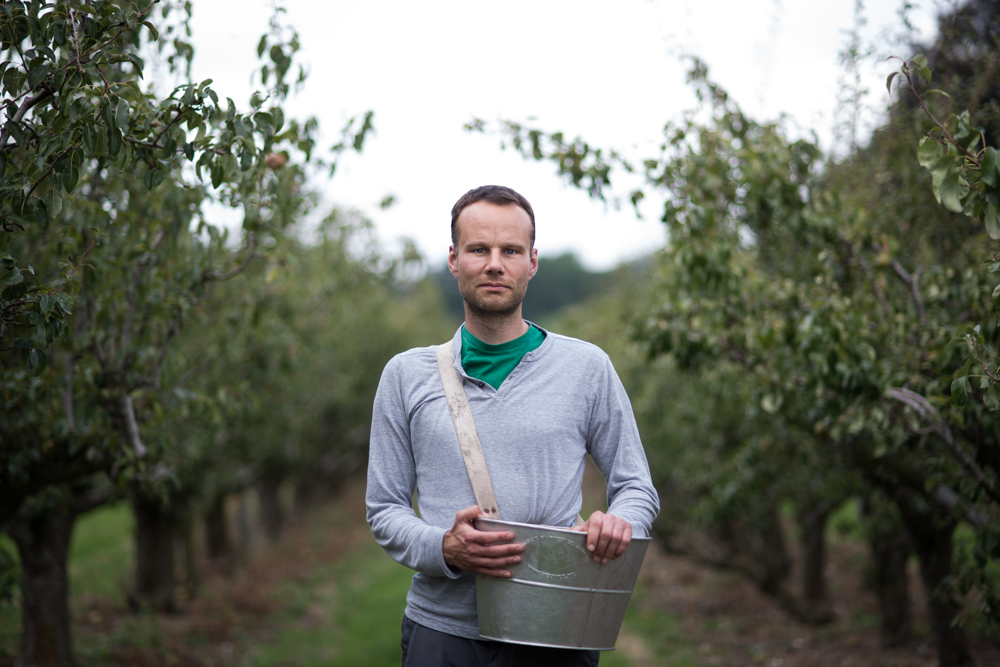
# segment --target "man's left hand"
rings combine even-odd
[[[617,516],[595,511],[585,523],[575,527],[572,529],[587,533],[587,548],[592,554],[594,560],[606,563],[624,553],[631,540],[632,534],[631,524],[626,520]]]

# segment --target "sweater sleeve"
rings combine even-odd
[[[609,358],[605,357],[604,365],[595,380],[596,398],[593,406],[589,431],[588,450],[607,482],[608,492],[608,513],[624,518],[632,524],[634,536],[648,537],[652,523],[659,510],[659,499],[653,484],[628,396]]]
[[[410,568],[428,575],[457,578],[461,573],[450,568],[445,561],[443,553],[443,539],[447,529],[429,525],[416,515],[411,505],[417,477],[411,444],[408,413],[403,395],[404,371],[399,356],[388,363],[380,380],[373,407],[366,498],[366,517],[376,541],[396,561]]]

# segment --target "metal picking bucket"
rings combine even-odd
[[[633,538],[624,554],[606,564],[595,562],[586,548],[586,533],[567,529],[487,519],[476,519],[473,524],[478,531],[514,531],[515,541],[524,544],[521,563],[506,568],[513,574],[509,580],[477,575],[476,586],[480,634],[483,638],[518,644],[593,650],[613,650],[650,538]]]

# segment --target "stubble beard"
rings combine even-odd
[[[516,313],[520,307],[526,294],[527,283],[523,285],[513,285],[506,299],[496,300],[481,299],[476,292],[476,287],[464,287],[460,285],[460,291],[468,311],[480,319],[497,321],[505,319]]]

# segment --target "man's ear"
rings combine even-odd
[[[455,278],[458,278],[457,257],[456,250],[454,245],[449,246],[448,265],[450,271]]]
[[[532,248],[530,253],[531,257],[531,268],[529,272],[529,280],[534,277],[538,270],[538,252],[536,248]]]

